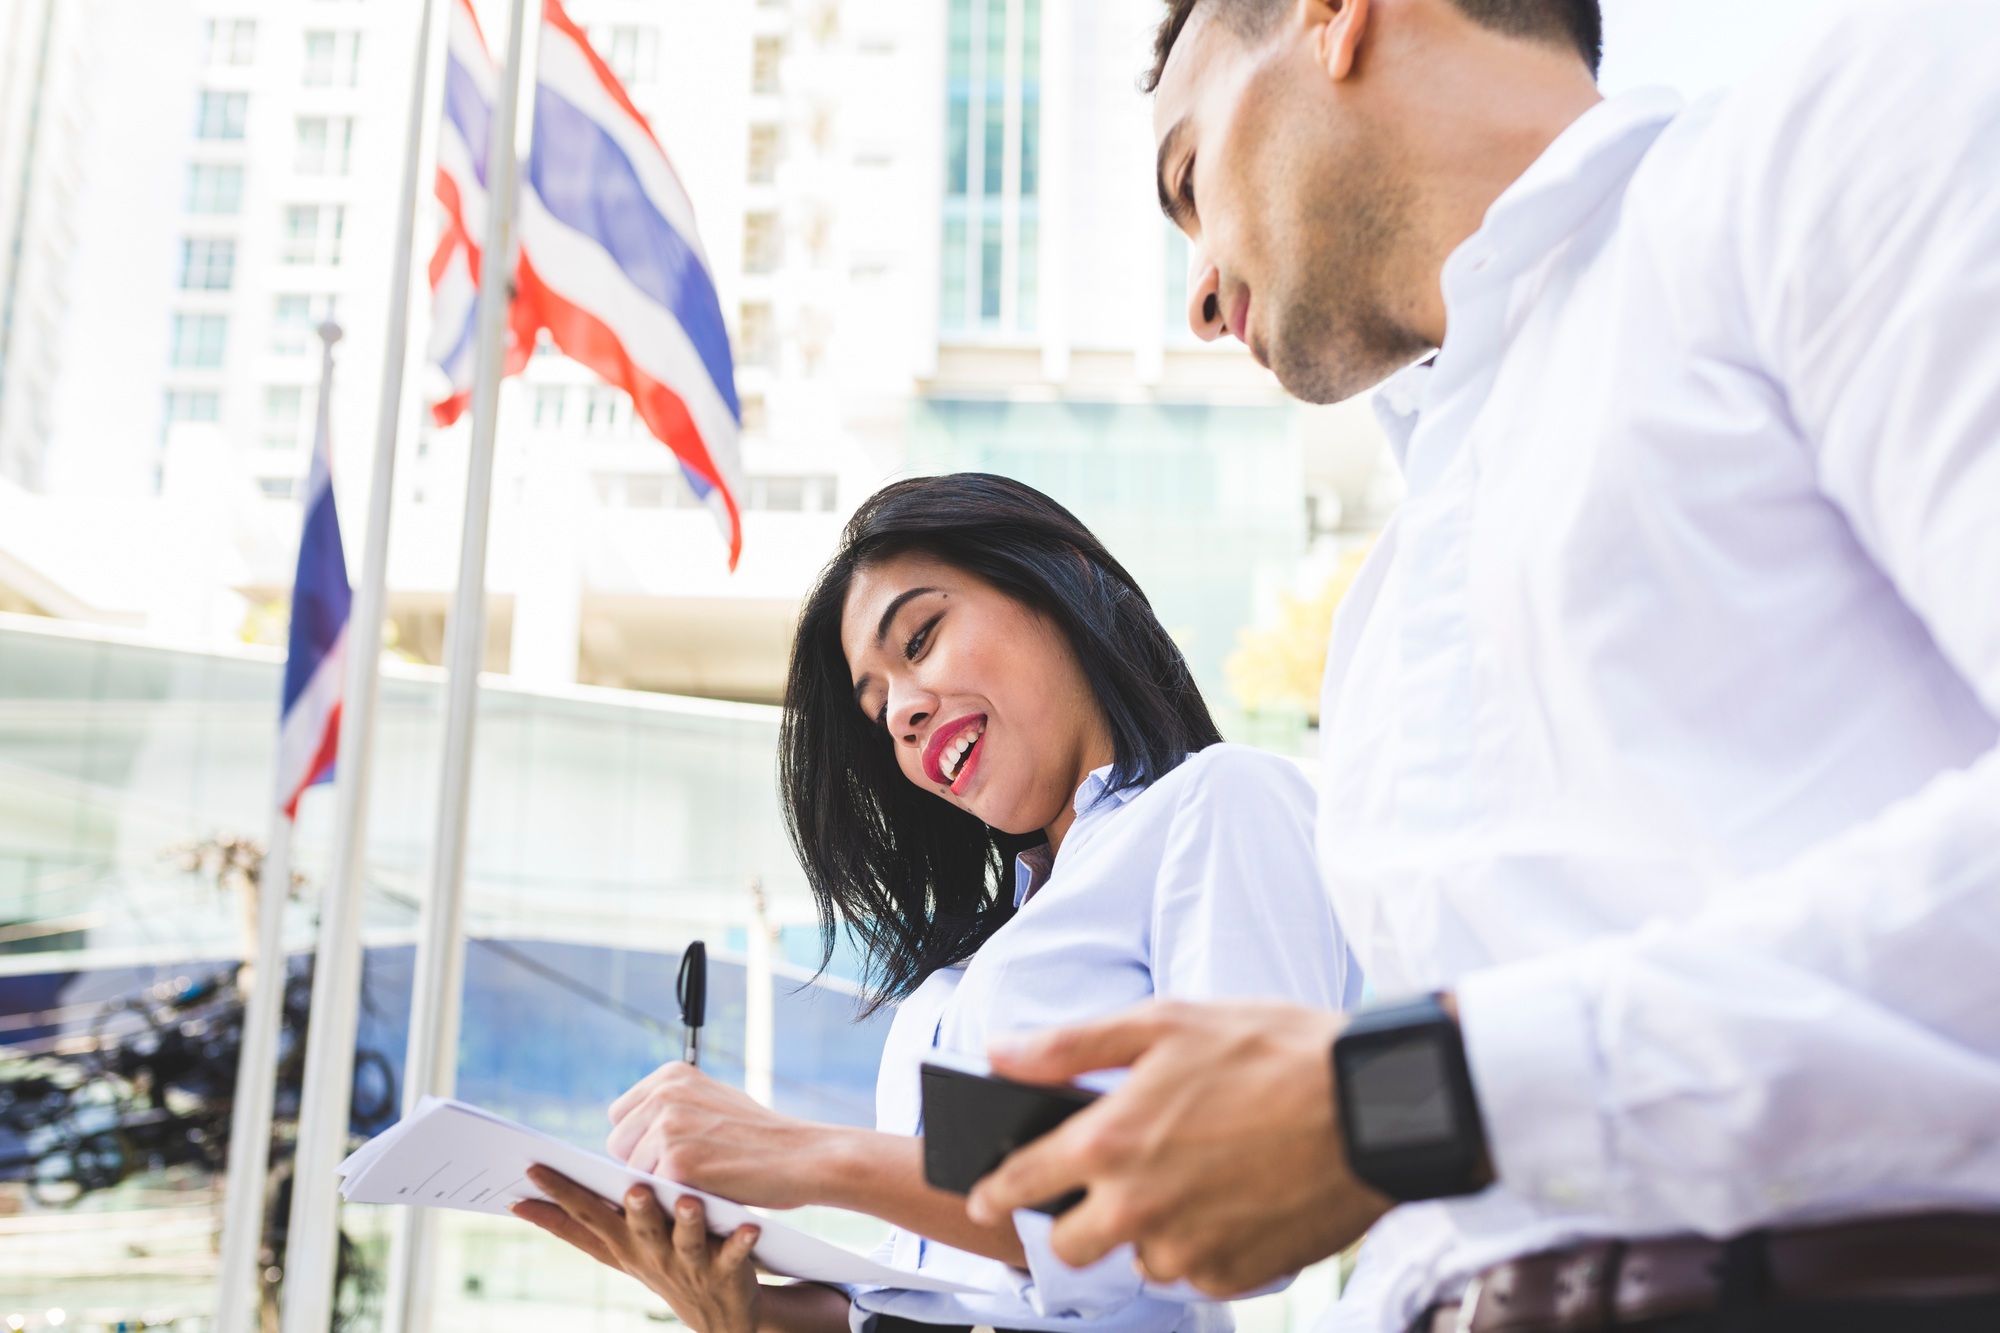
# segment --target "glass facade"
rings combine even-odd
[[[714,961],[705,1067],[738,1085],[744,1078],[747,932],[754,881],[782,923],[807,922],[803,880],[782,830],[774,785],[775,709],[589,690],[552,695],[488,688],[482,694],[468,844],[466,983],[458,1095],[588,1147],[601,1148],[604,1104],[645,1072],[679,1053],[673,985],[681,945],[704,936]],[[0,627],[0,1080],[127,1022],[135,998],[186,993],[229,977],[244,931],[240,899],[188,861],[196,843],[266,837],[280,665],[273,655],[181,652],[15,619]],[[122,1183],[58,1207],[23,1185],[0,1184],[0,1319],[11,1309],[206,1311],[213,1269],[212,1247],[149,1266],[49,1238],[86,1225],[95,1235],[213,1233],[216,1181],[205,1169],[141,1166]],[[365,990],[358,1044],[375,1100],[393,1106],[406,1037],[417,905],[425,891],[442,727],[438,673],[403,667],[383,678],[366,874]],[[439,1328],[510,1328],[526,1307],[563,1308],[584,1327],[641,1329],[665,1309],[655,1298],[508,1219],[450,1218],[439,1285]],[[836,975],[816,981],[817,929],[792,923],[780,929],[773,1007],[773,1102],[791,1113],[846,1123],[872,1122],[874,1075],[888,1016],[858,1022],[854,987]],[[303,974],[334,809],[330,787],[303,801],[293,861],[305,884],[286,921],[294,974]],[[380,1261],[383,1219],[352,1208],[347,1230]],[[866,1245],[866,1224],[822,1213],[808,1224]],[[0,1163],[33,1154],[39,1144],[0,1126]],[[112,1306],[104,1282],[108,1262],[121,1278]]]
[[[1031,334],[1037,325],[1041,103],[1041,0],[948,0],[946,64],[946,178],[941,255],[940,323],[944,333]]]
[[[1004,401],[934,398],[915,404],[906,437],[913,471],[989,471],[1015,477],[1057,498],[1093,529],[1147,591],[1162,621],[1180,643],[1218,720],[1233,737],[1290,749],[1297,736],[1246,730],[1248,719],[1233,718],[1221,664],[1250,618],[1260,580],[1279,581],[1304,551],[1302,471],[1290,406]]]

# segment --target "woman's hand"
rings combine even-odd
[[[757,1333],[761,1290],[749,1257],[761,1230],[748,1223],[723,1240],[709,1236],[701,1201],[685,1196],[678,1203],[670,1225],[651,1189],[637,1185],[627,1192],[622,1210],[552,1169],[539,1166],[530,1169],[529,1178],[551,1201],[523,1201],[513,1206],[512,1212],[607,1265],[630,1274],[667,1301],[677,1317],[696,1333]]]
[[[658,1175],[747,1205],[785,1209],[828,1201],[822,1176],[833,1164],[831,1148],[842,1130],[780,1115],[686,1063],[674,1062],[661,1067],[619,1097],[608,1110],[613,1127],[607,1141],[608,1153],[638,1171]]]

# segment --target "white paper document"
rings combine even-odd
[[[465,1103],[426,1097],[414,1113],[367,1143],[339,1165],[343,1197],[354,1202],[438,1207],[505,1215],[516,1201],[546,1198],[525,1176],[530,1165],[546,1165],[616,1204],[634,1183],[649,1184],[668,1212],[682,1196],[701,1199],[710,1229],[724,1236],[749,1221],[763,1228],[753,1256],[764,1268],[776,1274],[815,1281],[886,1286],[948,1293],[983,1294],[980,1289],[885,1265],[805,1233],[732,1201],[637,1171]]]

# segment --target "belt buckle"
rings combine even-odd
[[[1476,1275],[1469,1282],[1457,1308],[1453,1333],[1474,1333],[1476,1317],[1484,1284],[1484,1275]]]

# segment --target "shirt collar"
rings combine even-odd
[[[1116,765],[1108,764],[1089,772],[1073,797],[1073,808],[1080,821],[1092,814],[1119,808],[1144,790],[1143,784],[1110,790]],[[1015,858],[1016,889],[1013,904],[1018,909],[1041,888],[1052,872],[1055,856],[1045,842],[1017,854]]]
[[[1108,764],[1088,772],[1073,798],[1073,809],[1079,818],[1086,816],[1108,797],[1114,809],[1132,799],[1145,789],[1143,784],[1126,786],[1114,791],[1110,789],[1116,765]]]
[[[1668,89],[1642,89],[1601,101],[1569,125],[1491,205],[1479,230],[1454,250],[1443,268],[1442,279],[1448,307],[1488,284],[1512,279],[1572,232],[1591,210],[1630,177],[1655,139],[1683,105],[1679,95]],[[1436,356],[1403,368],[1383,382],[1373,396],[1374,411],[1400,467],[1418,423]]]
[[[1624,186],[1683,102],[1677,92],[1650,87],[1600,101],[1569,125],[1489,207],[1480,228],[1448,256],[1441,275],[1448,303],[1461,288],[1470,290],[1511,279],[1527,269],[1570,234],[1610,195]]]

